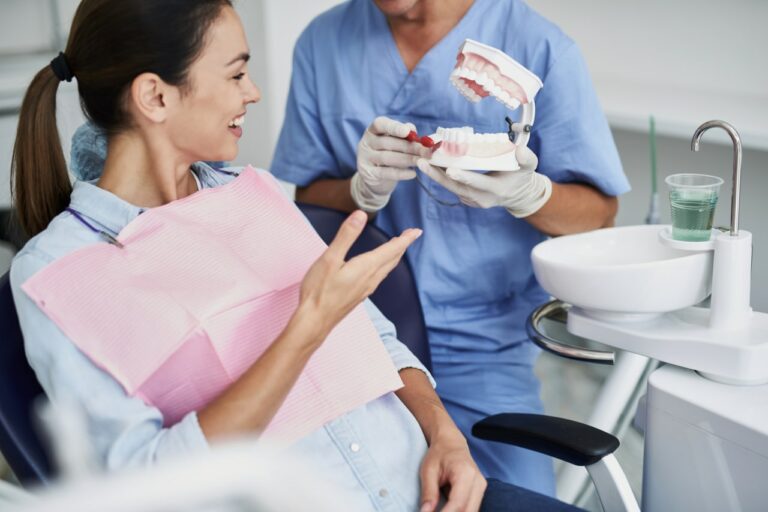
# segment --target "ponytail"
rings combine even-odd
[[[60,81],[50,66],[45,66],[34,78],[25,95],[21,108],[12,158],[11,185],[16,210],[22,226],[28,236],[34,236],[45,228],[52,219],[68,206],[71,187],[56,122],[56,95]]]

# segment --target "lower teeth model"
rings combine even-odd
[[[503,170],[513,170],[519,168],[514,153],[517,147],[509,138],[508,133],[474,133],[473,127],[463,127],[461,128],[438,128],[437,133],[429,137],[439,146],[433,154],[430,163],[440,167],[454,167],[464,169]]]
[[[486,134],[474,133],[473,127],[453,128],[440,128],[430,137],[436,144],[430,163],[435,166],[477,170],[513,171],[520,168],[514,155],[516,147],[527,144],[530,129],[535,116],[534,97],[542,86],[541,79],[498,49],[467,39],[460,49],[456,65],[449,80],[469,101],[477,102],[486,97],[493,97],[512,111],[523,105],[520,123],[511,123],[510,133],[518,133],[513,143],[508,133],[492,133]]]

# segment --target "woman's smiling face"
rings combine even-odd
[[[242,129],[247,104],[259,101],[260,93],[249,77],[247,65],[249,58],[249,51],[243,27],[237,13],[230,7],[224,7],[219,17],[207,30],[203,51],[190,67],[188,77],[188,85],[181,95],[176,106],[167,118],[167,128],[173,144],[188,161],[230,161],[235,159],[238,151],[237,143],[242,135]]]

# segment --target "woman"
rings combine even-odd
[[[232,181],[232,173],[222,173],[196,161],[234,160],[247,105],[259,101],[259,92],[247,75],[248,49],[243,28],[229,0],[83,0],[75,14],[66,50],[36,75],[23,102],[14,152],[13,169],[15,198],[20,220],[32,239],[13,261],[11,279],[28,358],[50,400],[74,399],[86,412],[89,432],[100,460],[109,469],[150,464],[187,452],[203,450],[220,438],[258,433],[268,426],[311,357],[336,325],[373,290],[421,232],[410,229],[379,248],[345,262],[345,254],[365,224],[365,213],[356,211],[346,221],[331,245],[309,270],[301,283],[299,303],[285,328],[236,381],[212,400],[167,426],[161,410],[130,394],[109,374],[92,362],[20,288],[41,270],[79,250],[107,242],[116,244],[119,233],[142,213]],[[447,510],[478,510],[487,485],[468,453],[466,441],[448,416],[434,392],[424,368],[395,338],[391,325],[367,302],[367,309],[405,386],[353,410],[300,439],[292,448],[327,468],[325,476],[337,485],[348,510],[435,510],[441,486],[449,490]],[[82,105],[88,118],[108,134],[108,152],[101,178],[96,183],[78,182],[71,189],[56,128],[55,97],[59,81],[77,78]]]

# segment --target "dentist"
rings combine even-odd
[[[533,275],[530,257],[532,246],[548,237],[610,226],[617,210],[617,196],[629,190],[612,136],[593,89],[584,60],[573,41],[520,0],[349,0],[317,17],[305,30],[295,46],[292,79],[285,120],[271,170],[278,178],[297,184],[296,200],[351,211],[362,207],[383,230],[393,233],[414,225],[425,233],[405,254],[414,270],[426,321],[438,393],[465,436],[483,416],[503,411],[540,412],[539,385],[532,368],[539,351],[527,337],[523,323],[532,309],[548,298]],[[529,146],[516,151],[522,172],[481,175],[464,170],[434,168],[423,159],[430,154],[418,144],[402,140],[411,130],[430,135],[439,127],[472,126],[476,132],[506,132],[508,110],[496,101],[468,102],[448,83],[458,49],[466,37],[500,49],[539,76],[545,84],[536,99],[537,114]],[[555,492],[551,459],[525,450],[477,440],[468,435],[470,448],[482,472],[550,495]],[[417,177],[416,165],[427,177]]]

